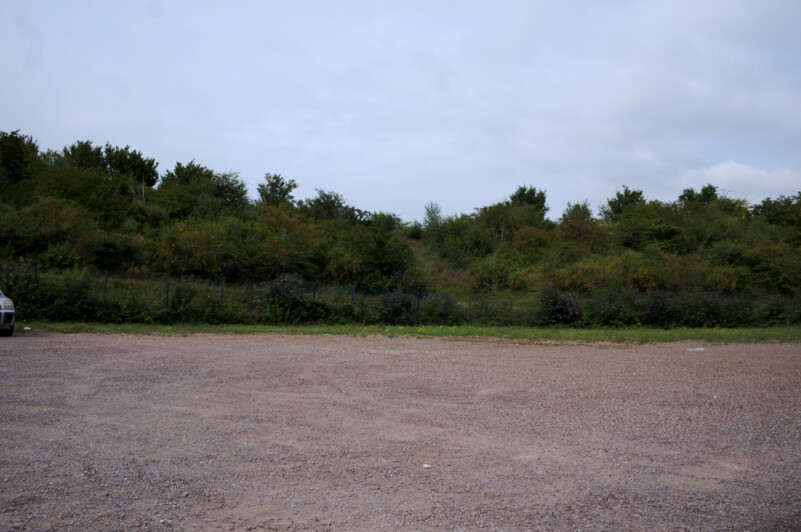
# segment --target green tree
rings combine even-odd
[[[546,204],[546,192],[543,190],[539,190],[534,187],[523,186],[519,186],[517,190],[510,196],[509,200],[512,206],[532,206],[543,213],[543,216],[549,210]]]
[[[777,227],[783,228],[786,232],[784,238],[790,243],[796,246],[801,245],[801,191],[795,195],[787,196],[782,195],[775,199],[767,198],[757,205],[754,205],[751,212],[755,218]]]
[[[144,201],[151,188],[158,180],[157,165],[154,159],[144,157],[139,151],[133,150],[128,146],[121,148],[106,144],[104,148],[93,146],[92,141],[80,141],[64,148],[60,152],[48,151],[41,157],[43,165],[35,180],[38,196],[49,195],[71,199],[87,207],[93,215],[107,228],[110,222],[119,223],[128,216],[136,217],[135,201]]]
[[[46,165],[42,170],[32,181],[32,190],[34,198],[51,197],[73,201],[86,209],[87,215],[93,218],[102,226],[107,229],[115,228],[124,220],[128,207],[128,202],[113,185],[102,171],[96,168],[80,168],[73,166],[62,159],[57,159],[54,164]]]
[[[214,183],[215,175],[214,171],[192,160],[185,165],[178,162],[173,170],[169,170],[162,178],[159,188],[181,186],[187,187],[195,185],[204,186],[209,186]]]
[[[38,146],[31,136],[25,135],[21,135],[17,130],[10,132],[0,131],[0,175],[10,183],[17,183],[26,178],[30,177],[29,172],[31,165],[37,161],[38,157]]]
[[[224,212],[242,214],[249,203],[246,184],[234,173],[220,174],[193,161],[187,164],[177,163],[174,169],[169,171],[163,176],[154,196],[154,201],[163,206],[172,219],[182,219],[190,216],[198,218],[212,218],[222,215]]]
[[[443,221],[442,208],[437,202],[430,201],[424,205],[425,213],[424,220],[422,226],[424,231],[421,236],[430,241],[437,242],[440,240]]]
[[[769,197],[752,207],[752,212],[754,217],[762,219],[771,224],[787,227],[791,227],[795,226],[801,228],[801,191],[795,195],[787,196],[782,195],[775,199]]]
[[[609,198],[606,205],[599,208],[599,213],[602,220],[609,221],[617,221],[624,212],[631,207],[646,204],[642,190],[631,190],[624,184],[623,190],[616,192],[615,198]]]
[[[650,201],[646,203],[628,205],[622,213],[615,217],[614,233],[618,236],[620,242],[624,247],[636,250],[644,250],[648,248],[654,248],[675,253],[682,250],[682,215],[679,208],[675,204],[656,201]]]
[[[266,173],[264,177],[265,183],[261,183],[257,185],[257,189],[259,197],[256,202],[268,206],[274,206],[283,203],[293,203],[294,199],[292,192],[299,186],[294,179],[286,179],[279,174],[274,174]]]
[[[597,232],[595,223],[589,203],[586,201],[574,204],[569,202],[559,222],[559,228],[563,235],[568,239],[588,244],[594,244],[597,240]]]
[[[679,197],[679,203],[684,206],[688,206],[694,204],[708,205],[718,199],[717,189],[718,188],[710,184],[708,184],[702,187],[700,192],[697,192],[692,188],[685,189]]]
[[[508,200],[477,209],[475,217],[477,222],[488,232],[493,243],[493,248],[496,249],[505,242],[510,241],[515,231],[522,227],[529,226],[542,226],[548,209],[546,202],[546,194],[544,190],[538,190],[534,187],[520,186],[509,198]]]
[[[0,202],[6,201],[10,202],[13,198],[16,185],[22,181],[32,177],[35,173],[39,153],[37,144],[30,136],[22,135],[17,130],[10,132],[0,131]]]
[[[104,158],[107,175],[124,186],[133,199],[145,200],[146,191],[155,186],[159,177],[157,170],[158,164],[153,158],[145,158],[140,151],[133,150],[127,145],[123,148],[112,146],[107,143],[104,149]]]
[[[75,168],[87,170],[97,170],[107,175],[107,166],[102,146],[94,146],[91,140],[85,141],[78,141],[68,147],[64,147],[60,154],[60,158]]]
[[[50,197],[40,198],[36,203],[21,209],[20,214],[21,221],[37,230],[37,251],[44,251],[49,245],[67,243],[72,249],[76,250],[78,256],[83,257],[87,246],[96,238],[96,227],[85,207],[69,200]]]
[[[298,207],[302,212],[311,217],[318,220],[337,219],[345,220],[353,223],[363,221],[366,216],[365,212],[348,205],[342,195],[332,191],[326,191],[319,189],[315,189],[318,195],[312,198],[298,202]]]

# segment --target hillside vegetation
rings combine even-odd
[[[549,220],[546,191],[526,184],[515,189],[505,201],[477,208],[474,212],[445,216],[436,202],[428,203],[423,221],[404,222],[393,213],[363,211],[350,205],[335,191],[318,190],[313,198],[295,199],[296,181],[267,172],[254,199],[248,197],[246,185],[236,173],[220,173],[192,160],[159,174],[157,162],[134,149],[79,141],[58,151],[40,149],[32,137],[16,131],[0,133],[0,265],[34,261],[42,269],[83,269],[118,272],[165,273],[234,279],[269,280],[292,274],[308,282],[351,285],[362,294],[435,292],[536,294],[540,302],[552,301],[566,312],[577,305],[581,312],[624,312],[617,307],[658,304],[660,297],[716,297],[742,305],[750,300],[774,305],[785,321],[797,321],[801,288],[801,193],[765,199],[756,205],[722,195],[712,183],[685,190],[674,202],[649,200],[643,191],[622,186],[595,213],[585,201],[569,205],[556,221]]]

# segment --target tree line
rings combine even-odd
[[[679,292],[702,290],[729,294],[780,295],[796,306],[801,292],[801,193],[765,199],[756,204],[723,195],[713,184],[687,189],[674,201],[649,200],[642,191],[622,186],[595,213],[587,202],[570,203],[557,220],[548,219],[547,191],[522,184],[503,201],[447,217],[436,202],[427,203],[422,221],[404,222],[394,213],[364,211],[351,206],[335,191],[318,190],[312,198],[296,199],[297,182],[281,175],[266,173],[253,200],[237,173],[221,173],[192,160],[159,174],[157,161],[128,146],[96,145],[91,141],[79,141],[58,151],[40,149],[33,137],[14,131],[0,133],[0,260],[7,262],[26,257],[46,268],[92,268],[100,270],[173,273],[234,278],[273,279],[292,273],[310,282],[350,284],[363,293],[398,291],[435,291],[455,286],[465,293],[509,291],[526,293],[553,290],[587,297],[608,290]]]

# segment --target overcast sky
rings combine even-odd
[[[254,194],[265,173],[278,173],[299,183],[296,198],[313,197],[315,188],[338,192],[352,205],[365,210],[394,212],[406,220],[422,219],[426,202],[437,201],[446,214],[465,212],[505,199],[522,183],[546,190],[552,218],[558,218],[568,202],[589,201],[594,210],[623,185],[643,190],[648,199],[675,200],[684,188],[712,183],[727,195],[755,200],[801,191],[801,0],[581,0],[227,1],[0,1],[0,130],[31,134],[42,148],[59,149],[80,139],[131,147],[158,161],[160,173],[193,159],[219,172],[237,171]]]

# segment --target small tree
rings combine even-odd
[[[599,213],[602,220],[607,221],[617,221],[624,212],[629,208],[633,206],[645,204],[646,201],[641,190],[631,190],[624,184],[622,192],[618,191],[614,198],[608,198],[607,205],[599,207]]]
[[[594,240],[595,234],[595,227],[588,201],[583,201],[585,202],[573,204],[569,202],[560,220],[559,225],[561,231],[565,237],[570,239],[589,243]]]
[[[217,173],[210,169],[198,164],[194,160],[186,164],[176,163],[174,170],[167,171],[161,179],[161,182],[154,195],[154,201],[164,207],[173,219],[189,217],[211,218],[223,214],[240,214],[249,203],[246,186],[236,173]]]
[[[140,151],[132,150],[126,145],[123,149],[106,143],[104,151],[104,155],[107,173],[113,180],[117,180],[125,184],[131,193],[132,198],[145,199],[146,190],[150,189],[157,183],[159,176],[157,171],[158,163],[152,158],[143,157]]]
[[[257,186],[258,196],[257,203],[268,206],[275,206],[284,203],[294,203],[294,198],[292,193],[298,186],[295,180],[291,179],[286,179],[279,174],[274,174],[266,173],[264,177],[265,183],[262,183]]]
[[[515,193],[510,196],[510,203],[514,206],[525,206],[530,205],[535,207],[543,213],[543,216],[548,210],[546,203],[546,192],[543,190],[539,190],[534,187],[523,186],[519,186]]]
[[[424,226],[425,230],[437,229],[442,223],[443,219],[441,206],[437,203],[432,201],[427,203],[424,207],[425,211]]]
[[[25,178],[29,177],[29,167],[35,163],[38,157],[38,146],[31,136],[22,135],[18,131],[6,132],[0,131],[0,188],[3,184],[3,180],[6,180],[8,184],[13,184],[17,183]]]
[[[359,222],[365,219],[366,213],[354,207],[348,205],[342,195],[332,191],[326,191],[319,189],[315,189],[317,196],[298,203],[298,207],[304,212],[313,218],[319,220],[341,219],[350,222]]]

